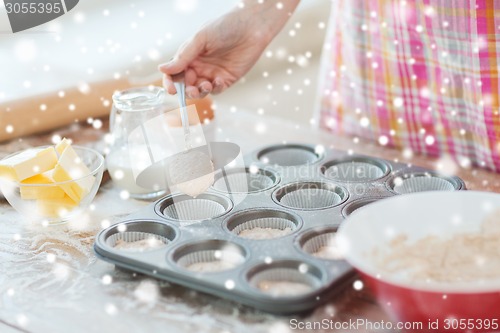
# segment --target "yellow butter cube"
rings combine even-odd
[[[70,141],[68,139],[64,138],[57,144],[56,144],[55,148],[58,155],[61,156],[63,152],[67,147],[71,145]]]
[[[70,198],[70,197],[66,195],[59,199],[40,199],[36,201],[37,205],[37,212],[40,216],[49,217],[64,217],[74,209],[78,204]]]
[[[62,199],[65,194],[64,190],[60,187],[55,185],[46,185],[54,183],[52,176],[53,170],[49,170],[41,174],[36,175],[21,181],[21,184],[25,184],[30,186],[20,186],[20,192],[21,198],[26,200],[43,199]],[[35,186],[39,184],[41,186]]]
[[[71,181],[60,185],[63,190],[71,199],[77,203],[81,201],[83,197],[89,193],[95,181],[95,176],[89,176],[90,171],[86,166],[78,155],[70,145],[67,145],[64,149],[59,158],[59,160],[54,169],[52,176],[55,182],[62,182]]]
[[[49,147],[41,150],[37,149],[31,149],[18,154],[0,162],[0,177],[5,177],[13,180],[20,181],[25,179],[47,171],[54,168],[57,162],[57,154],[53,147]]]

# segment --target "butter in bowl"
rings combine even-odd
[[[29,221],[38,222],[45,224],[56,224],[65,222],[88,208],[98,190],[102,178],[104,167],[104,159],[102,155],[93,149],[77,146],[72,146],[69,140],[64,139],[55,146],[46,146],[31,148],[9,155],[0,161],[0,190],[11,205]]]

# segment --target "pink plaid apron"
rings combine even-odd
[[[329,32],[325,46],[321,76],[321,102],[320,127],[336,133],[345,133],[376,141],[383,145],[407,149],[412,152],[437,156],[450,155],[462,165],[478,165],[500,172],[500,118],[499,114],[500,32],[500,0],[334,0]]]

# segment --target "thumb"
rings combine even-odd
[[[204,40],[200,35],[196,35],[195,37],[181,45],[173,59],[166,63],[158,66],[158,69],[162,72],[166,74],[171,75],[177,74],[185,70],[190,64],[202,51],[205,45]]]

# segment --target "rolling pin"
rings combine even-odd
[[[126,79],[110,80],[89,84],[88,89],[79,89],[75,87],[63,90],[63,93],[57,92],[10,101],[0,104],[0,142],[15,138],[43,132],[68,125],[74,122],[81,122],[90,117],[95,118],[108,116],[112,106],[112,96],[115,91],[127,89],[136,86],[156,85],[161,86],[161,80],[150,80],[150,82],[143,82],[134,83]],[[187,104],[195,104],[201,121],[207,118],[212,119],[214,115],[211,107],[212,101],[207,97],[198,101],[188,100]]]

